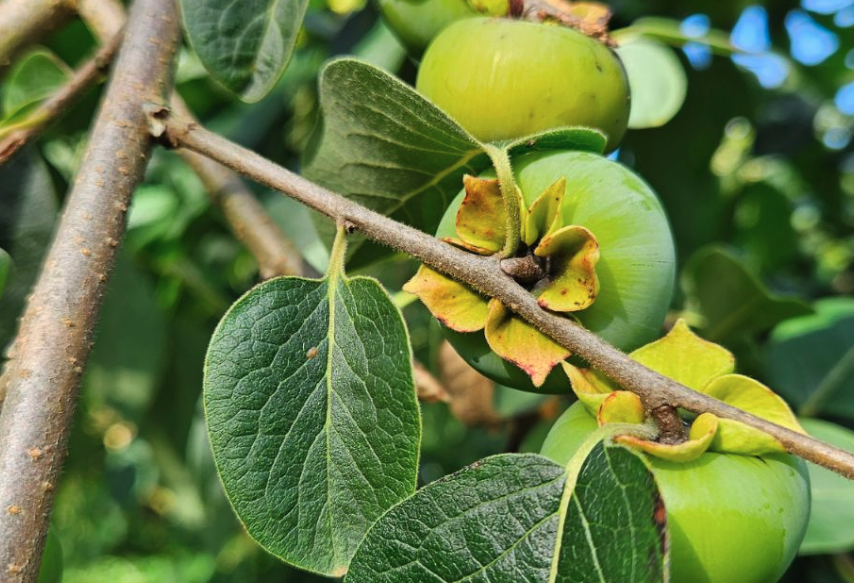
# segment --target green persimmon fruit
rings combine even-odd
[[[707,452],[692,462],[678,463],[644,454],[655,476],[665,505],[670,536],[670,559],[671,583],[773,583],[778,581],[795,556],[804,536],[809,517],[810,487],[807,469],[803,460],[787,454],[767,454],[760,457]],[[597,422],[581,402],[576,402],[558,419],[545,440],[541,453],[559,464],[566,464],[581,444],[597,427]]]
[[[58,537],[55,533],[52,527],[48,533],[42,560],[38,579],[38,583],[60,583],[62,579],[63,565],[62,548]]]
[[[670,303],[675,277],[675,252],[668,220],[656,195],[643,180],[621,164],[591,153],[572,151],[528,153],[513,160],[514,176],[528,207],[548,187],[563,177],[567,182],[561,209],[564,224],[584,226],[591,231],[599,243],[600,257],[595,269],[600,283],[597,297],[590,307],[572,314],[585,327],[624,351],[630,351],[652,341],[659,333]],[[502,385],[542,393],[566,393],[570,391],[569,381],[560,367],[555,367],[541,387],[535,389],[528,374],[491,351],[482,332],[459,333],[443,327],[443,332],[458,353],[478,371]],[[456,216],[465,194],[462,190],[445,212],[436,234],[440,238],[454,237]]]
[[[626,130],[630,111],[630,92],[626,74],[619,59],[613,51],[602,43],[575,30],[561,26],[498,18],[473,18],[455,22],[443,30],[429,46],[420,65],[416,86],[418,90],[446,112],[475,137],[485,142],[515,139],[559,126],[585,126],[599,129],[608,136],[608,151],[616,149]]]
[[[378,0],[379,9],[387,24],[408,50],[416,56],[421,55],[431,40],[450,24],[461,19],[482,16],[483,12],[475,9],[465,0]],[[497,7],[482,7],[491,14],[500,15]]]

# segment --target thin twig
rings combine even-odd
[[[125,229],[125,216],[132,192],[143,176],[152,145],[142,107],[143,102],[165,101],[172,87],[172,61],[180,36],[179,16],[172,0],[137,0],[133,6],[126,34],[90,138],[84,159],[67,200],[65,210],[22,320],[7,397],[0,418],[0,580],[10,583],[32,583],[36,582],[56,486],[66,454],[66,446],[73,419],[82,371],[91,349],[93,333],[112,266]]]
[[[0,73],[9,64],[19,50],[35,41],[71,15],[71,3],[66,0],[1,0],[0,5]]]
[[[371,239],[411,255],[440,272],[466,283],[487,296],[495,298],[567,349],[580,356],[623,387],[639,395],[650,411],[665,404],[697,413],[710,412],[720,417],[736,420],[761,430],[772,436],[791,453],[854,479],[854,455],[808,436],[792,431],[688,388],[641,365],[600,338],[569,319],[541,309],[535,297],[502,271],[497,256],[485,257],[467,253],[422,232],[365,208],[354,202],[321,187],[254,153],[187,120],[169,117],[168,112],[160,111],[152,120],[152,131],[170,145],[190,149],[213,159],[237,172],[285,194],[337,221],[348,221]]]
[[[15,152],[35,138],[53,121],[61,115],[88,90],[101,80],[121,42],[121,33],[119,32],[92,57],[77,70],[68,82],[13,127],[0,128],[0,167],[9,160]]]
[[[301,275],[304,270],[302,258],[295,246],[285,235],[244,182],[238,175],[207,158],[184,150],[180,155],[199,177],[212,200],[221,210],[231,230],[237,239],[242,242],[257,261],[261,278],[266,279],[281,275]],[[77,8],[80,15],[96,36],[104,42],[123,26],[125,18],[122,5],[116,0],[78,0]],[[171,108],[183,118],[194,119],[193,114],[177,93],[172,93]]]

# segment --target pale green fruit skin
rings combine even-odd
[[[626,74],[616,54],[603,44],[570,28],[508,19],[477,18],[459,21],[445,28],[429,46],[419,67],[416,88],[482,142],[514,139],[559,126],[585,126],[600,129],[608,136],[608,151],[615,149],[622,139],[627,127],[630,109],[630,93]]]
[[[469,6],[466,0],[423,0],[419,1],[397,0],[378,0],[379,10],[391,29],[412,54],[420,55],[434,37],[446,27],[457,20],[479,16],[480,14]]]
[[[671,543],[671,583],[774,583],[778,581],[795,556],[806,531],[810,505],[810,487],[806,464],[798,458],[785,454],[775,454],[759,457],[712,453],[705,453],[695,461],[681,464],[646,455],[660,489],[665,504]],[[581,403],[575,403],[556,421],[540,452],[559,464],[565,464],[598,424]]]
[[[592,231],[600,246],[600,259],[595,269],[600,282],[600,291],[591,308],[573,314],[585,327],[624,351],[631,351],[658,337],[670,303],[675,279],[675,251],[666,214],[655,194],[642,179],[620,164],[588,152],[557,151],[527,154],[513,159],[514,175],[528,206],[549,186],[563,176],[568,182],[562,209],[565,224],[581,225]],[[535,388],[526,374],[491,351],[482,332],[462,334],[443,329],[454,348],[479,372],[501,384],[528,391],[546,393],[565,393],[570,391],[568,379],[559,366],[555,368],[540,388]],[[437,231],[437,237],[454,237],[456,215],[464,195],[462,191],[448,208]]]

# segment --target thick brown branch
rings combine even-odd
[[[2,0],[0,4],[0,73],[8,66],[13,58],[20,49],[32,43],[65,19],[71,14],[71,3],[67,0]]]
[[[37,576],[55,488],[65,457],[68,434],[72,424],[82,370],[88,357],[103,295],[125,227],[125,215],[132,192],[143,174],[152,145],[141,104],[164,100],[171,90],[173,57],[179,38],[179,17],[173,0],[138,0],[134,3],[125,38],[90,138],[84,160],[67,199],[66,206],[45,263],[23,317],[7,395],[0,418],[0,581],[34,583]],[[14,514],[6,512],[11,506],[17,510]]]
[[[200,178],[213,202],[218,205],[236,238],[241,241],[255,258],[259,266],[260,276],[264,279],[280,275],[301,275],[304,269],[301,256],[295,247],[269,215],[252,192],[238,175],[205,157],[184,150],[180,154]],[[104,41],[114,35],[123,25],[125,17],[121,4],[116,0],[78,0],[78,10],[82,18],[98,37]],[[192,113],[176,92],[171,97],[171,106],[178,116],[188,119],[194,119]]]
[[[75,72],[71,79],[52,96],[43,102],[20,122],[6,131],[0,130],[0,165],[4,164],[22,147],[35,138],[53,121],[62,114],[79,98],[100,80],[107,69],[121,41],[121,33],[118,33],[91,58]]]
[[[639,364],[595,335],[568,319],[541,309],[534,297],[500,269],[497,259],[467,253],[424,233],[379,214],[307,180],[226,139],[211,133],[186,119],[153,120],[152,130],[173,145],[193,150],[269,187],[274,188],[337,221],[347,221],[374,240],[409,254],[439,271],[468,284],[488,296],[498,298],[503,304],[572,352],[579,355],[626,389],[639,395],[650,410],[666,404],[699,413],[708,411],[720,417],[736,420],[757,428],[774,437],[791,453],[854,479],[854,455],[807,436],[777,425],[690,389]]]

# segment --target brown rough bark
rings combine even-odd
[[[31,44],[71,15],[73,5],[67,0],[2,0],[0,4],[0,74],[7,67],[20,49]]]
[[[535,296],[519,285],[500,268],[500,258],[479,256],[464,251],[404,224],[363,207],[357,203],[307,180],[244,148],[206,130],[194,122],[170,117],[168,110],[163,109],[151,114],[151,131],[169,145],[193,150],[269,187],[276,189],[337,222],[344,222],[374,240],[415,257],[436,270],[467,284],[484,295],[496,298],[511,310],[571,352],[578,355],[626,389],[639,395],[650,412],[664,406],[684,409],[696,413],[710,412],[720,417],[739,421],[771,435],[790,453],[854,479],[854,454],[766,420],[691,389],[642,365],[570,319],[540,308]]]
[[[92,336],[117,250],[125,230],[125,216],[132,192],[143,175],[152,145],[142,104],[149,102],[163,103],[172,88],[172,60],[180,37],[179,16],[173,0],[136,0],[131,12],[127,32],[96,120],[82,166],[74,182],[53,243],[22,320],[6,399],[0,418],[0,580],[10,583],[32,583],[36,582],[56,486],[66,454],[67,439],[73,420],[81,375],[92,344]]]

